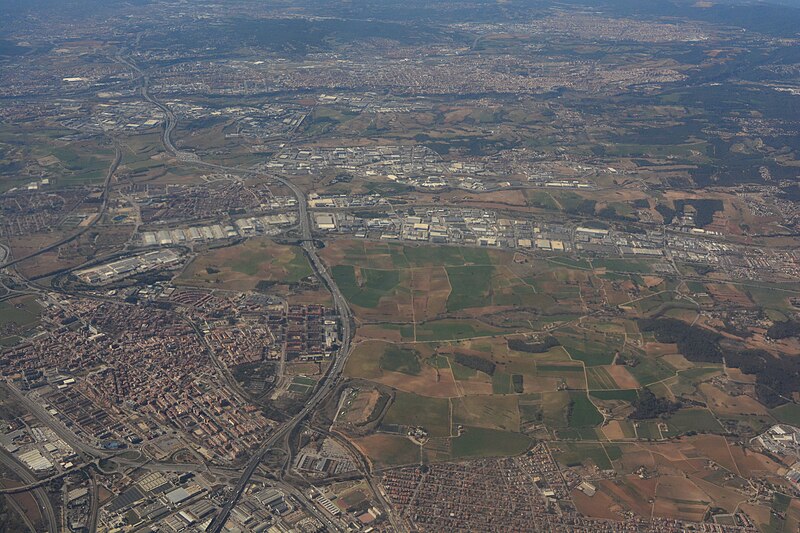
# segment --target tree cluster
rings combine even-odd
[[[695,362],[712,362],[717,363],[722,361],[722,352],[719,346],[720,334],[697,327],[691,327],[679,320],[667,318],[654,318],[652,319],[640,319],[638,323],[639,329],[644,332],[653,332],[659,342],[677,344],[679,351],[689,360]]]
[[[756,385],[755,390],[757,399],[766,406],[772,408],[786,403],[793,393],[800,389],[800,361],[795,357],[776,357],[763,350],[745,350],[725,354],[725,361],[727,366],[740,369],[745,374],[756,375]]]
[[[512,350],[528,353],[542,353],[547,351],[552,348],[560,345],[558,339],[553,336],[549,336],[541,342],[528,342],[522,339],[515,338],[509,339],[507,341],[508,348]]]
[[[456,353],[454,358],[457,363],[469,368],[483,372],[491,376],[494,374],[496,367],[495,363],[481,357],[460,353]]]
[[[800,390],[800,357],[779,357],[762,350],[723,350],[720,345],[721,336],[713,332],[696,327],[690,327],[679,320],[664,318],[642,319],[638,321],[640,330],[653,332],[659,342],[676,343],[680,352],[690,361],[718,363],[724,361],[728,367],[740,369],[744,374],[756,375],[756,398],[767,407],[774,407],[786,403],[793,393]],[[781,326],[779,333],[794,331],[790,326]]]
[[[780,322],[775,322],[767,331],[767,336],[775,340],[800,336],[800,322],[791,320]]]
[[[681,403],[672,401],[666,398],[659,398],[648,388],[644,388],[639,391],[637,399],[633,404],[634,410],[628,417],[635,420],[653,419],[658,417],[665,418],[671,415],[681,407]]]

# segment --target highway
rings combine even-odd
[[[264,457],[282,437],[291,431],[328,397],[334,389],[343,371],[350,352],[353,333],[352,328],[352,314],[346,301],[332,277],[319,257],[313,242],[310,227],[311,223],[307,208],[307,200],[304,193],[293,183],[283,178],[275,176],[275,178],[292,190],[298,201],[300,208],[300,219],[302,231],[302,247],[319,279],[327,286],[333,298],[335,309],[339,315],[342,328],[342,344],[328,372],[319,383],[318,387],[301,411],[288,422],[273,432],[249,461],[228,501],[207,530],[214,533],[220,532],[254,472]],[[224,167],[217,167],[231,171],[242,172],[241,170]],[[204,166],[215,166],[200,163]]]
[[[48,531],[54,533],[59,531],[58,525],[52,505],[45,490],[40,487],[31,489],[31,494],[35,500],[38,506]],[[0,462],[12,471],[25,483],[29,485],[35,485],[37,482],[36,478],[22,465],[15,460],[11,455],[7,454],[4,449],[0,449]],[[27,520],[24,514],[22,516]]]
[[[319,257],[312,238],[311,221],[307,207],[307,199],[304,192],[295,184],[286,178],[278,176],[269,176],[283,184],[291,190],[298,202],[302,241],[301,245],[315,273],[322,283],[327,286],[333,298],[334,308],[339,316],[342,329],[342,343],[329,369],[301,411],[290,420],[275,430],[253,455],[245,467],[230,497],[207,530],[215,533],[221,531],[231,512],[265,455],[328,397],[335,388],[343,371],[350,352],[353,334],[352,327],[352,314],[348,304],[331,275]],[[165,123],[161,138],[165,150],[178,159],[194,166],[216,169],[244,175],[262,175],[257,171],[211,164],[202,161],[193,154],[184,154],[177,149],[172,139],[172,134],[177,125],[177,118],[171,109],[151,95],[149,91],[149,75],[143,71],[134,63],[119,52],[115,58],[130,67],[141,77],[141,96],[160,109],[164,115]]]
[[[214,468],[229,475],[242,472],[231,496],[207,531],[221,531],[231,512],[264,457],[334,391],[342,373],[351,349],[352,332],[352,314],[350,308],[335,282],[320,258],[314,245],[305,193],[296,185],[284,177],[272,175],[269,177],[282,183],[292,191],[298,201],[300,226],[302,239],[301,246],[318,278],[328,287],[341,322],[342,332],[342,343],[330,367],[312,395],[298,414],[275,430],[256,452],[242,471]],[[114,456],[118,453],[91,446],[78,438],[49,413],[37,402],[29,398],[10,383],[8,389],[38,418],[47,425],[76,450],[95,458],[112,458],[119,464],[144,468],[155,471],[194,472],[205,465],[160,463],[149,463],[143,466],[141,461],[127,460]],[[172,135],[177,125],[177,118],[170,108],[149,94],[149,76],[131,61],[119,54],[114,58],[128,66],[139,74],[142,84],[140,89],[143,98],[157,107],[163,112],[165,119],[161,140],[166,151],[185,163],[195,166],[220,170],[245,175],[264,175],[254,170],[216,165],[202,161],[193,154],[180,152],[174,144]],[[99,221],[107,210],[111,181],[122,160],[122,153],[115,141],[115,157],[107,172],[103,185],[102,204],[99,212],[92,221],[77,232],[31,254],[12,260],[9,251],[4,248],[0,262],[0,268],[9,267],[56,248],[79,237]],[[53,510],[42,488],[37,488],[32,491],[42,507],[51,532],[58,530]],[[23,480],[30,484],[35,484],[36,480],[25,470]],[[227,382],[230,377],[224,370],[221,375]],[[302,499],[303,495],[298,493],[294,496]],[[325,520],[329,527],[334,524]],[[233,388],[241,393],[240,387]]]
[[[46,485],[57,479],[70,475],[87,467],[94,463],[84,463],[46,478],[20,486],[7,488],[0,488],[0,494],[14,494],[29,491]]]
[[[113,456],[115,452],[94,447],[77,438],[75,434],[64,426],[61,422],[50,414],[40,403],[29,398],[24,394],[12,383],[6,382],[5,384],[7,388],[26,408],[30,413],[53,430],[57,435],[74,449],[91,457],[102,458],[109,458]]]

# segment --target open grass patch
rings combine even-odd
[[[560,442],[553,448],[558,448],[553,453],[555,459],[562,464],[568,467],[573,467],[587,464],[591,462],[599,468],[605,470],[609,470],[613,468],[612,461],[621,458],[622,453],[618,446],[605,446],[599,443],[570,443]]]
[[[359,268],[360,280],[356,277],[356,267],[349,265],[337,265],[331,269],[334,279],[345,297],[353,304],[361,307],[376,308],[381,298],[390,294],[391,291],[399,285],[399,271],[393,270],[380,270],[364,268]]]
[[[425,428],[431,437],[444,437],[450,435],[450,407],[447,399],[425,397],[410,393],[397,391],[396,396],[383,421],[386,424],[392,424],[410,426],[420,426]]]
[[[531,446],[531,439],[523,434],[513,432],[471,427],[465,427],[459,437],[452,439],[452,458],[499,456],[512,456],[524,453]]]
[[[35,296],[24,296],[0,302],[0,344],[8,346],[16,343],[20,338],[20,336],[25,334],[32,330],[39,322],[41,314],[42,308],[36,301]]]
[[[638,391],[634,389],[618,390],[593,390],[590,392],[590,396],[605,401],[625,401],[631,403],[635,402],[638,397]]]
[[[379,464],[389,466],[419,463],[420,457],[420,447],[404,436],[380,434],[374,434],[356,440],[358,446],[366,451],[367,455]]]
[[[770,410],[771,415],[780,422],[796,426],[800,426],[800,405],[792,403],[788,403]]]
[[[14,298],[0,302],[0,332],[4,328],[14,325],[25,327],[32,325],[38,322],[41,312],[41,307],[35,300],[35,296],[23,296],[25,297]]]
[[[691,432],[706,433],[723,433],[725,430],[710,411],[706,409],[691,409],[681,409],[669,418],[668,425],[671,434],[679,434]]]
[[[182,284],[201,285],[212,285],[219,288],[233,290],[249,290],[257,287],[260,282],[292,284],[313,274],[312,270],[302,250],[298,247],[279,244],[265,238],[252,238],[243,243],[209,250],[196,258],[181,275],[177,281]]]
[[[471,427],[477,427],[510,431],[519,431],[520,419],[517,396],[481,395],[479,396],[466,396],[452,399],[453,413],[453,425],[461,425]]]
[[[421,367],[418,357],[418,353],[414,350],[399,347],[393,344],[389,344],[386,348],[381,356],[380,363],[381,368],[388,371],[399,372],[411,375],[420,375]]]
[[[675,369],[664,362],[660,358],[648,357],[642,357],[637,360],[637,364],[628,366],[628,370],[637,380],[643,387],[660,381],[675,375]]]
[[[616,382],[607,369],[603,367],[590,367],[586,369],[588,388],[591,390],[604,389],[615,389],[619,387]]]
[[[499,395],[510,394],[512,391],[511,377],[509,374],[501,372],[496,372],[492,377],[492,390],[493,394],[501,394]]]
[[[569,417],[570,397],[568,391],[558,391],[542,393],[541,407],[542,423],[551,428],[567,427],[569,424],[568,415]]]
[[[456,340],[474,337],[495,335],[501,330],[486,325],[476,320],[465,320],[445,319],[427,322],[417,325],[416,332],[417,340],[422,341],[433,341]]]
[[[556,333],[555,336],[573,359],[582,361],[588,366],[598,366],[611,364],[614,359],[616,352],[622,345],[623,340],[621,336],[615,335],[607,335],[593,334],[583,331],[568,330],[568,331]]]
[[[447,303],[447,311],[456,311],[473,307],[482,307],[489,305],[489,291],[491,284],[491,278],[493,270],[493,266],[467,266],[455,267],[451,266],[446,268],[447,274],[452,288]]]
[[[569,427],[579,427],[596,426],[603,422],[603,417],[585,393],[576,391],[569,394],[570,402],[570,406],[568,410],[568,423]]]
[[[643,261],[623,259],[607,258],[597,259],[592,261],[592,265],[596,268],[604,268],[610,271],[615,272],[651,273],[652,271],[649,264]]]
[[[449,364],[452,369],[453,375],[456,380],[468,380],[476,376],[478,371],[473,368],[469,368],[454,361]]]

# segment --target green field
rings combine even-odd
[[[393,270],[380,270],[364,268],[360,268],[361,283],[357,280],[355,267],[348,265],[338,265],[331,269],[335,280],[343,294],[351,303],[360,307],[373,308],[377,307],[381,298],[389,295],[391,291],[399,285],[400,279],[399,271]]]
[[[779,422],[793,425],[800,426],[800,405],[791,403],[787,403],[787,404],[771,409],[770,412]]]
[[[431,437],[444,437],[450,435],[450,407],[447,399],[423,397],[410,393],[397,391],[396,396],[383,421],[384,423],[411,426],[420,426],[425,428]]]
[[[270,263],[276,260],[264,249],[251,249],[243,248],[239,253],[235,260],[231,261],[230,266],[232,270],[250,276],[256,276],[261,270],[264,263]],[[291,248],[292,257],[288,261],[284,261],[283,264],[287,271],[287,275],[284,281],[290,283],[299,281],[299,280],[312,274],[311,268],[308,263],[303,254],[297,249]]]
[[[595,268],[604,268],[613,272],[623,272],[646,273],[653,272],[649,265],[649,264],[642,261],[634,260],[608,258],[598,259],[592,261],[592,266]]]
[[[570,396],[568,392],[564,391],[558,391],[556,392],[548,392],[542,394],[541,408],[542,414],[542,422],[549,427],[553,428],[564,427],[568,427],[569,423],[568,416],[568,410],[570,403]]]
[[[380,367],[385,370],[403,373],[411,375],[418,375],[422,369],[419,361],[417,352],[414,350],[401,348],[393,344],[387,346],[380,359]]]
[[[600,469],[609,470],[613,468],[612,461],[622,458],[622,452],[618,446],[598,444],[569,443],[559,442],[557,445],[558,451],[554,451],[554,458],[558,461],[566,466],[578,466],[590,461]]]
[[[501,372],[496,372],[492,377],[492,390],[493,394],[503,395],[507,394],[511,394],[513,391],[511,381],[511,375]]]
[[[650,439],[657,440],[662,438],[662,435],[658,427],[659,421],[650,420],[639,421],[636,433],[639,439]],[[671,433],[665,432],[663,436],[667,438]]]
[[[579,392],[570,392],[571,408],[568,418],[568,423],[569,427],[582,427],[597,426],[603,422],[603,417],[585,393]]]
[[[760,284],[759,286],[751,285],[744,287],[751,298],[758,305],[768,308],[792,312],[793,308],[787,299],[791,296],[797,297],[800,296],[800,288],[795,284]]]
[[[518,455],[526,451],[531,444],[531,439],[524,435],[519,433],[472,427],[465,427],[459,437],[452,439],[452,455],[454,459],[468,457],[493,456],[507,456]]]
[[[536,370],[538,373],[547,374],[563,375],[565,373],[583,373],[584,371],[583,367],[575,364],[554,364],[540,363],[536,362]]]
[[[302,376],[295,376],[292,381],[288,388],[289,391],[300,394],[308,394],[312,392],[317,382],[313,379]]]
[[[651,357],[641,357],[635,366],[628,366],[629,371],[638,381],[642,386],[646,386],[650,384],[655,383],[675,375],[675,369],[660,359]]]
[[[42,309],[36,301],[34,296],[23,296],[0,302],[0,345],[11,345],[18,341],[20,335],[24,335],[38,324]]]
[[[614,379],[609,373],[607,369],[602,367],[589,367],[586,371],[589,390],[610,390],[617,389],[618,385]]]
[[[634,402],[638,396],[638,391],[634,389],[628,389],[622,390],[618,389],[616,390],[591,390],[590,395],[600,400],[615,400],[626,401],[630,403]]]
[[[578,259],[574,259],[567,257],[554,257],[552,258],[548,258],[548,262],[552,263],[552,264],[566,267],[574,269],[584,270],[588,270],[591,268],[589,264],[586,260]]]
[[[418,341],[432,341],[455,340],[468,338],[494,335],[500,333],[500,330],[493,328],[475,320],[456,320],[447,319],[431,321],[417,325],[416,330],[416,337]]]
[[[478,372],[477,370],[460,364],[454,361],[451,361],[450,364],[455,380],[468,380],[476,376]]]
[[[369,247],[358,241],[343,242],[345,254],[340,263],[356,266],[369,267],[376,267],[379,263],[387,268],[400,269],[410,267],[456,266],[475,265],[490,265],[496,262],[487,250],[478,248],[447,246],[408,246],[392,243],[372,243]]]
[[[460,267],[447,267],[446,270],[452,289],[447,302],[447,311],[455,311],[473,307],[483,307],[491,304],[489,293],[493,270],[493,266],[462,266]]]
[[[0,328],[4,328],[15,324],[21,326],[27,326],[37,322],[41,312],[41,308],[35,300],[35,296],[27,296],[25,297],[15,298],[0,302]]]
[[[479,396],[468,396],[452,399],[453,425],[459,425],[518,432],[519,428],[519,409],[517,397],[512,395],[503,396],[499,395],[483,395]]]
[[[555,333],[556,338],[569,353],[572,359],[583,361],[588,366],[609,365],[614,359],[616,351],[622,347],[623,337],[619,335],[604,335],[571,329]]]
[[[693,431],[700,433],[709,432],[720,433],[724,432],[724,429],[711,412],[705,409],[695,409],[681,409],[669,418],[667,422],[671,434],[678,434]]]
[[[412,266],[461,266],[469,264],[480,265],[488,265],[493,263],[489,254],[486,250],[479,248],[440,246],[433,247],[427,246],[413,247],[405,246],[402,251]]]
[[[223,289],[244,290],[255,289],[262,281],[270,285],[281,283],[288,284],[296,283],[314,273],[300,247],[279,244],[269,239],[256,237],[239,244],[211,249],[199,254],[179,276],[178,281],[185,284],[211,284]]]

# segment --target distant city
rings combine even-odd
[[[717,0],[554,2],[542,0],[408,2],[311,0],[280,2],[34,0],[0,5],[0,531],[41,532],[647,532],[800,532],[800,10],[799,6]]]

